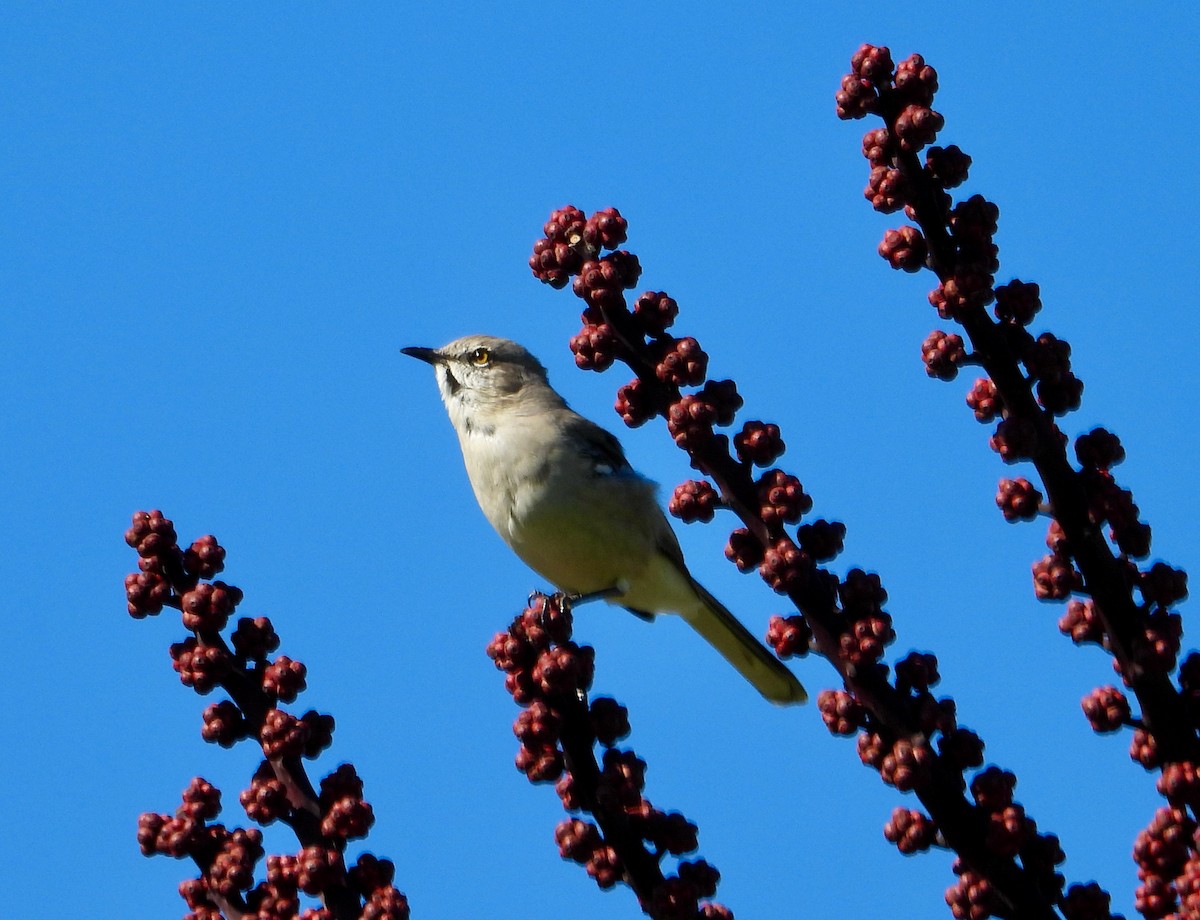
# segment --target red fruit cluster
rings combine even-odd
[[[814,560],[820,562],[831,560],[841,553],[844,547],[846,528],[843,523],[819,519],[799,526],[796,535],[797,541],[802,549]]]
[[[891,818],[884,827],[884,838],[897,846],[901,853],[908,855],[929,849],[934,842],[937,832],[936,827],[930,818],[919,811],[898,807],[893,810]]]
[[[569,341],[570,348],[575,357],[575,363],[580,369],[599,371],[605,370],[613,364],[618,354],[620,344],[611,326],[606,323],[585,323],[581,330]]]
[[[957,187],[966,181],[972,159],[956,145],[949,145],[945,147],[934,146],[929,148],[926,154],[924,171],[932,182],[945,189]]]
[[[205,740],[227,748],[248,735],[248,725],[239,708],[230,700],[222,700],[205,708],[202,715],[203,721],[202,736]]]
[[[818,696],[817,704],[824,723],[832,734],[847,736],[853,734],[865,725],[866,709],[849,692],[838,690],[822,690]]]
[[[583,261],[583,254],[580,247],[586,222],[583,212],[572,206],[567,206],[553,212],[543,228],[545,236],[536,242],[528,264],[536,277],[556,288],[565,287],[573,274],[577,272]]]
[[[899,228],[885,231],[884,237],[878,248],[879,253],[893,268],[913,273],[924,267],[928,250],[925,238],[917,227],[907,225]]]
[[[1039,445],[1036,427],[1030,420],[1022,417],[1011,416],[1001,420],[989,441],[990,447],[999,454],[1004,463],[1013,463],[1034,458]]]
[[[940,681],[937,657],[932,654],[913,651],[895,665],[896,687],[903,692],[914,690],[920,693],[928,690]]]
[[[366,836],[375,819],[372,807],[363,800],[363,784],[352,764],[343,764],[321,781],[318,801],[321,808],[321,831],[326,837],[337,840],[357,839]]]
[[[629,428],[639,427],[657,414],[654,396],[639,377],[619,388],[614,406],[615,410]]]
[[[641,268],[636,256],[625,250],[617,250],[600,258],[584,261],[572,283],[572,290],[579,297],[584,300],[588,307],[584,314],[585,322],[596,322],[602,320],[605,311],[616,311],[625,307],[625,300],[623,291],[635,287],[641,274]]]
[[[634,319],[645,335],[653,337],[661,335],[674,323],[679,311],[677,302],[664,292],[647,291],[637,297],[632,311]]]
[[[1041,308],[1040,287],[1035,283],[1028,283],[1016,279],[1012,281],[995,287],[995,304],[994,311],[996,318],[1002,322],[1010,323],[1020,326],[1028,326]]]
[[[228,585],[220,581],[210,583],[199,583],[191,590],[184,593],[180,599],[183,623],[186,628],[195,631],[219,631],[224,628],[230,615],[243,596],[240,589]]]
[[[742,431],[734,435],[733,443],[738,459],[747,464],[751,464],[761,467],[767,467],[781,456],[786,449],[778,425],[756,421],[749,421],[744,424]]]
[[[1147,918],[1163,917],[1179,908],[1180,881],[1190,896],[1195,890],[1196,862],[1192,839],[1196,831],[1196,823],[1185,811],[1177,808],[1165,807],[1157,810],[1152,821],[1135,839],[1133,854],[1142,883],[1135,892],[1135,907]]]
[[[287,797],[286,787],[279,779],[270,761],[264,760],[253,775],[249,786],[239,794],[239,801],[250,819],[264,826],[290,814],[291,806]]]
[[[660,382],[676,386],[697,386],[704,382],[707,372],[708,356],[701,348],[697,340],[691,336],[677,339],[663,338],[656,343],[656,356],[655,375]]]
[[[1067,611],[1060,619],[1058,625],[1061,632],[1068,636],[1077,644],[1091,643],[1096,644],[1103,644],[1105,640],[1102,623],[1096,613],[1091,599],[1072,599],[1068,604]]]
[[[813,500],[805,491],[797,478],[778,469],[772,469],[762,474],[755,484],[759,503],[758,512],[762,521],[769,527],[784,523],[795,523],[812,508]]]
[[[1070,557],[1055,552],[1034,563],[1032,570],[1036,597],[1040,600],[1064,600],[1082,587],[1082,578],[1074,568]]]
[[[623,869],[616,850],[604,842],[599,830],[595,825],[577,818],[563,820],[555,829],[555,838],[561,857],[581,864],[602,889],[613,888],[621,879]]]
[[[994,382],[985,377],[976,380],[966,398],[966,402],[975,415],[976,419],[982,423],[990,422],[1000,414],[1002,404]]]
[[[506,688],[522,708],[512,728],[521,745],[516,763],[532,782],[555,781],[560,800],[568,811],[591,811],[606,829],[606,820],[618,820],[639,842],[633,845],[640,858],[654,852],[657,859],[692,851],[697,847],[695,826],[680,815],[656,810],[643,796],[646,763],[633,752],[613,747],[629,733],[628,711],[610,698],[601,697],[585,702],[593,671],[592,651],[571,641],[571,613],[563,598],[537,594],[506,631],[494,635],[486,651],[497,667],[506,673]],[[628,876],[628,869],[617,845],[603,835],[598,824],[573,816],[559,824],[554,834],[562,857],[582,864],[599,886],[607,889]],[[654,884],[653,890],[638,890],[644,901],[659,899],[667,917],[682,903],[677,897],[683,891],[693,891],[689,920],[699,917],[699,899],[715,892],[716,872],[696,864],[691,868],[680,867],[680,875]],[[576,774],[566,770],[568,737],[577,739],[580,733],[604,747],[600,764]],[[583,754],[572,746],[575,764]]]
[[[770,617],[766,641],[780,658],[788,658],[807,655],[813,635],[811,629],[803,615],[796,614],[788,617],[774,616]]]
[[[1119,464],[1125,459],[1125,451],[1118,437],[1103,428],[1096,428],[1091,431],[1079,436],[1075,443],[1076,456],[1080,464],[1086,469],[1106,471]]]
[[[279,638],[267,617],[241,618],[227,640],[220,635],[243,592],[221,581],[206,581],[224,569],[225,551],[212,536],[203,537],[181,552],[172,523],[157,512],[138,512],[125,539],[139,552],[139,572],[126,579],[130,613],[138,617],[170,605],[180,610],[184,626],[197,633],[170,647],[172,662],[183,683],[204,694],[220,684],[231,696],[203,709],[203,739],[228,747],[245,737],[255,736],[269,759],[262,762],[239,799],[251,819],[264,825],[305,812],[318,816],[321,843],[308,845],[296,856],[271,856],[267,861],[267,880],[254,884],[254,867],[263,855],[261,833],[208,823],[219,814],[220,793],[202,779],[192,781],[175,816],[146,814],[139,821],[138,839],[143,853],[193,857],[203,874],[179,887],[195,919],[218,920],[224,910],[259,920],[291,920],[300,915],[299,892],[320,896],[336,888],[344,893],[332,900],[342,905],[335,913],[328,907],[304,912],[308,920],[332,920],[348,915],[344,896],[347,880],[341,852],[347,840],[364,836],[374,820],[370,805],[362,800],[362,785],[351,765],[345,763],[322,781],[320,797],[312,798],[300,758],[314,758],[332,743],[333,718],[310,710],[299,718],[276,707],[278,702],[292,702],[306,687],[305,665],[286,656],[266,659],[279,645]],[[408,920],[405,897],[392,886],[390,870],[366,888],[360,885],[361,907],[353,907],[353,915],[381,920]]]
[[[931,333],[923,342],[921,348],[922,358],[927,373],[930,377],[950,381],[957,376],[959,367],[963,364],[967,357],[962,336],[937,330]]]
[[[1042,494],[1026,479],[1022,477],[1015,479],[1001,479],[995,501],[1006,521],[1013,522],[1033,519],[1038,515],[1042,500]]]
[[[785,594],[803,587],[812,574],[815,567],[811,558],[804,552],[787,536],[783,535],[766,547],[762,554],[762,560],[759,564],[759,574],[775,592]]]
[[[691,451],[699,448],[713,437],[713,427],[718,421],[718,409],[711,402],[707,401],[702,392],[683,396],[669,407],[667,417],[668,430],[674,440],[682,449]]]
[[[714,518],[716,509],[722,504],[719,494],[711,484],[704,480],[689,480],[676,487],[668,506],[668,512],[686,523],[698,521],[707,523]]]
[[[959,858],[954,864],[953,870],[958,877],[957,882],[945,891],[945,900],[956,920],[985,920],[993,915],[996,905],[996,896],[991,882],[980,873],[967,867]]]

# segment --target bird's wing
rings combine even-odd
[[[581,416],[573,415],[565,422],[567,432],[575,443],[582,445],[582,450],[594,464],[597,475],[629,474],[633,472],[618,439],[609,432],[593,422]]]

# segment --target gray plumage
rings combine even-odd
[[[438,348],[406,348],[402,351],[434,366],[439,390],[459,440],[468,476],[480,507],[493,527],[521,559],[560,590],[572,595],[613,590],[609,601],[647,617],[656,613],[678,613],[769,700],[781,704],[805,702],[807,694],[795,675],[689,574],[678,542],[657,501],[655,484],[632,470],[616,437],[573,411],[549,385],[544,367],[523,347],[509,340],[473,334]]]

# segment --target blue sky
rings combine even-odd
[[[880,572],[899,634],[892,661],[914,648],[936,652],[962,722],[984,736],[988,759],[1018,773],[1017,796],[1042,828],[1061,835],[1069,881],[1099,880],[1132,912],[1132,839],[1158,805],[1151,780],[1126,757],[1129,736],[1094,737],[1079,711],[1079,698],[1113,676],[1101,652],[1075,649],[1054,627],[1060,610],[1034,601],[1028,566],[1043,553],[1044,525],[1006,525],[992,502],[1003,468],[962,401],[970,380],[930,382],[920,365],[920,342],[939,322],[924,300],[931,276],[900,276],[874,253],[888,219],[865,204],[860,124],[836,121],[831,94],[861,41],[922,53],[940,72],[944,135],[975,158],[969,186],[1000,204],[1001,277],[1039,281],[1046,307],[1037,325],[1070,341],[1086,391],[1071,434],[1104,422],[1121,436],[1130,457],[1117,472],[1155,529],[1155,558],[1195,566],[1197,325],[1191,157],[1198,140],[1185,89],[1200,19],[1185,3],[1143,12],[1123,4],[925,4],[896,11],[768,2],[737,12],[725,4],[562,6],[482,5],[8,4],[0,15],[2,168],[0,490],[6,514],[6,749],[0,768],[8,831],[0,845],[0,887],[103,919],[178,916],[184,865],[139,856],[133,835],[139,811],[169,810],[196,773],[224,789],[227,821],[244,821],[236,797],[259,758],[248,744],[227,752],[200,741],[201,699],[178,685],[165,649],[183,633],[173,616],[137,623],[125,616],[121,579],[136,561],[121,536],[134,509],[163,508],[186,540],[213,532],[230,551],[225,577],[247,593],[240,613],[273,617],[287,653],[310,667],[305,705],[334,713],[340,728],[317,774],[353,760],[379,819],[366,846],[393,859],[417,917],[569,915],[578,919],[637,915],[628,890],[604,894],[554,850],[557,798],[514,771],[513,706],[482,649],[539,583],[498,541],[475,506],[428,369],[397,352],[479,331],[515,338],[540,355],[572,406],[618,431],[612,396],[626,375],[576,372],[566,343],[577,327],[578,300],[535,283],[524,262],[552,207],[621,208],[648,287],[670,291],[682,305],[678,328],[709,348],[712,374],[736,378],[751,416],[777,421],[817,513],[848,524],[847,550],[836,563]],[[646,625],[609,608],[581,611],[576,636],[597,646],[597,688],[630,706],[634,748],[649,762],[647,797],[699,824],[701,853],[725,874],[719,897],[741,917],[856,915],[883,904],[897,920],[942,915],[949,856],[900,857],[880,832],[900,796],[859,763],[852,741],[829,737],[814,706],[781,712],[765,705],[678,621]],[[782,606],[757,578],[740,576],[721,556],[729,521],[678,528],[694,573],[757,630]],[[669,488],[691,472],[660,424],[621,434],[634,464]],[[812,693],[833,685],[833,669],[816,658],[796,666]]]

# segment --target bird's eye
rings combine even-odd
[[[479,347],[472,352],[470,357],[471,363],[478,367],[485,367],[491,363],[491,355],[489,349],[483,347]]]

